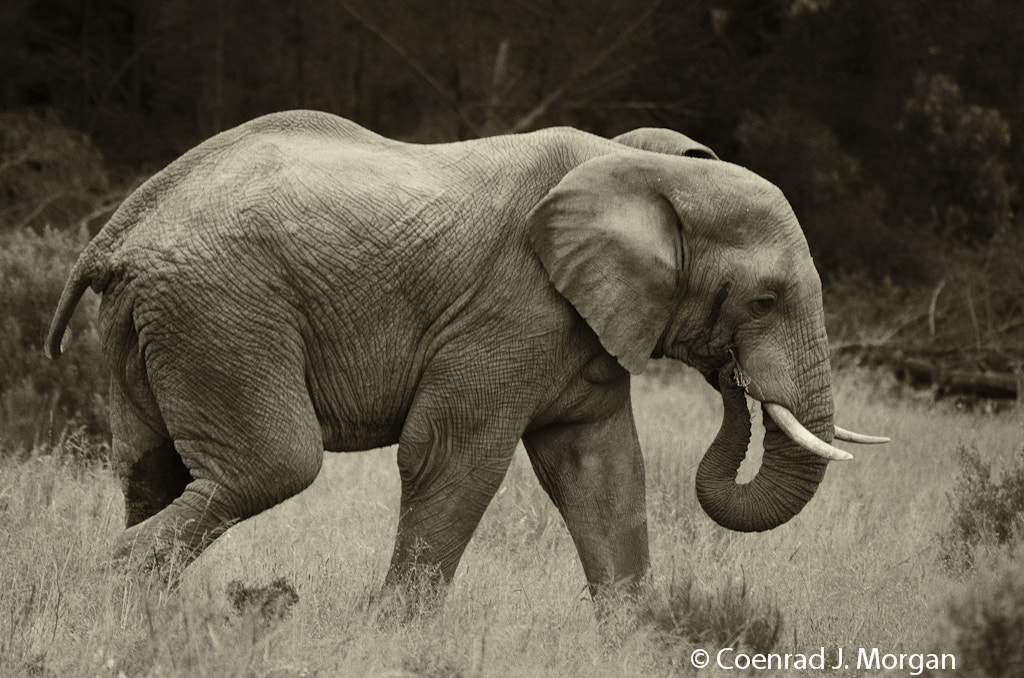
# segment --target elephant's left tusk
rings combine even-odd
[[[823,441],[806,429],[788,409],[776,403],[762,403],[764,408],[770,415],[773,421],[795,442],[805,449],[831,461],[845,461],[854,458],[850,454]]]
[[[884,436],[879,436],[867,435],[848,430],[836,425],[835,427],[835,438],[843,441],[862,444],[879,444],[891,442],[891,438]]]

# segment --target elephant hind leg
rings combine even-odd
[[[163,423],[154,419],[155,405],[149,408],[150,422],[125,397],[121,384],[115,381],[110,388],[113,439],[111,461],[115,472],[119,478],[125,502],[125,524],[129,528],[151,517],[169,505],[184,492],[186,487],[193,479],[166,432],[158,432]]]
[[[170,440],[161,440],[157,445],[148,448],[133,464],[123,470],[121,479],[125,502],[125,524],[129,528],[155,515],[169,505],[182,494],[193,479]],[[119,440],[114,440],[115,454],[118,455],[117,446],[125,444]]]
[[[175,440],[172,449],[189,465],[181,464],[180,469],[189,477],[178,496],[141,522],[132,524],[120,537],[115,547],[115,559],[136,561],[148,566],[184,568],[232,525],[257,514],[293,496],[312,483],[319,471],[323,453],[319,438],[299,432],[288,444],[269,447],[265,444],[243,448],[207,440]],[[150,508],[160,502],[152,497],[143,506]],[[126,491],[126,501],[135,496]],[[151,453],[149,457],[155,461],[158,455]],[[139,510],[134,516],[140,517],[144,514]],[[161,501],[168,495],[159,495]]]
[[[169,563],[183,568],[230,526],[290,498],[311,484],[319,473],[323,457],[322,433],[306,386],[301,353],[289,352],[289,341],[267,342],[265,354],[222,350],[212,338],[203,336],[204,327],[176,336],[172,354],[167,345],[155,340],[147,350],[148,375],[173,449],[190,476],[181,491],[168,505],[122,534],[115,548],[115,556],[157,565]]]

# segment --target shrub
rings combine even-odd
[[[946,568],[953,573],[961,574],[975,567],[975,549],[984,545],[1002,546],[1016,541],[1022,527],[1024,515],[1024,449],[1016,457],[1015,461],[995,481],[990,463],[983,460],[976,449],[961,446],[957,453],[961,473],[958,483],[949,496],[952,509],[951,523],[946,531],[940,535],[940,558]]]
[[[63,127],[52,111],[42,117],[23,111],[0,112],[0,232],[30,225],[40,230],[45,225],[64,227],[76,222],[102,200],[108,188],[108,181],[102,155],[85,134]]]
[[[226,596],[240,619],[245,620],[251,625],[254,640],[264,636],[271,631],[283,620],[289,617],[295,604],[299,601],[299,596],[293,585],[284,577],[279,577],[267,585],[247,585],[238,580],[233,580],[227,585]]]
[[[916,242],[906,230],[894,229],[883,220],[887,207],[887,195],[862,169],[859,161],[843,149],[830,129],[812,116],[784,102],[765,114],[745,113],[736,130],[736,136],[741,145],[741,162],[779,186],[787,196],[799,219],[812,253],[825,282],[838,274],[862,271],[877,279],[887,275],[904,280],[916,280],[925,276],[925,265],[918,257],[918,248],[911,246]]]
[[[912,96],[906,101],[901,129],[907,139],[917,140],[921,146],[910,156],[908,179],[918,188],[913,194],[924,197],[924,204],[915,206],[919,213],[931,214],[931,228],[943,236],[971,244],[986,243],[997,232],[1009,224],[1014,190],[1009,178],[1009,166],[1003,159],[1010,148],[1011,127],[998,110],[967,103],[958,84],[946,74],[922,74],[917,79]]]
[[[464,668],[462,658],[453,655],[446,647],[435,644],[416,644],[410,644],[401,661],[402,670],[398,672],[389,672],[381,675],[398,677],[405,676],[414,676],[418,678],[462,678],[470,673]]]
[[[1020,676],[1024,665],[1024,566],[1022,550],[1018,547],[1015,553],[1005,554],[988,569],[980,572],[947,602],[943,623],[944,629],[937,646],[944,652],[952,651],[957,661],[955,675],[975,676],[987,678]]]
[[[922,302],[921,295],[902,287],[889,284],[863,272],[834,275],[823,289],[825,321],[828,338],[833,342],[843,342],[872,344],[889,339],[894,329],[909,309],[916,310],[916,306],[927,306],[927,296]],[[927,289],[925,295],[932,290]]]
[[[666,639],[681,640],[689,644],[722,647],[730,646],[756,653],[768,653],[777,646],[782,628],[782,614],[773,601],[764,601],[751,594],[742,576],[710,589],[699,587],[691,574],[680,579],[673,578],[666,591],[653,591],[637,612],[641,625],[651,626]]]
[[[40,234],[24,229],[0,235],[0,294],[5,312],[0,318],[0,441],[8,448],[31,446],[43,441],[53,442],[69,424],[73,427],[84,426],[87,432],[98,437],[107,431],[106,379],[103,374],[97,319],[98,298],[90,293],[85,296],[70,327],[74,347],[58,361],[50,361],[43,355],[42,346],[52,314],[70,268],[87,241],[85,234],[75,235],[47,230]]]
[[[236,580],[227,587],[226,600],[215,594],[212,586],[193,596],[175,595],[161,576],[133,574],[127,579],[126,602],[136,608],[129,611],[139,623],[122,635],[131,634],[131,642],[110,643],[106,675],[146,676],[225,676],[312,675],[307,668],[276,665],[288,645],[291,610],[298,600],[298,592],[283,578],[266,585],[247,586]]]

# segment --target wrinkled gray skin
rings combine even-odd
[[[568,524],[593,594],[641,580],[649,564],[643,463],[630,403],[630,373],[640,373],[651,356],[676,358],[698,368],[723,395],[723,426],[696,473],[698,498],[712,519],[733,530],[766,531],[791,519],[813,495],[827,463],[796,446],[766,417],[765,461],[753,482],[738,486],[734,479],[750,438],[750,419],[743,395],[787,406],[814,435],[832,441],[833,409],[819,279],[793,211],[778,189],[747,170],[715,159],[709,149],[668,130],[640,129],[610,141],[568,127],[438,146],[394,142],[332,115],[300,111],[266,116],[214,137],[180,158],[129,197],[76,263],[51,328],[47,352],[56,357],[69,316],[88,285],[101,295],[102,342],[111,372],[113,465],[125,491],[127,529],[117,541],[117,554],[162,562],[176,537],[192,559],[227,527],[303,491],[319,473],[324,450],[355,451],[397,443],[402,492],[397,540],[386,582],[396,585],[428,565],[449,582],[479,519],[502,481],[518,441],[522,438],[537,476]]]

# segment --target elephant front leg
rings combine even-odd
[[[537,476],[563,517],[579,553],[592,596],[597,600],[620,592],[635,593],[640,587],[649,567],[649,553],[646,514],[644,465],[628,398],[623,406],[607,418],[583,423],[552,424],[524,435],[524,443]]]
[[[462,555],[485,510],[502,483],[514,453],[518,435],[460,435],[433,419],[428,422],[412,420],[405,426],[399,448],[398,461],[402,482],[402,499],[395,547],[385,584],[385,591],[397,591],[406,598],[404,606],[406,614],[424,606],[424,593],[437,598],[452,579]]]

